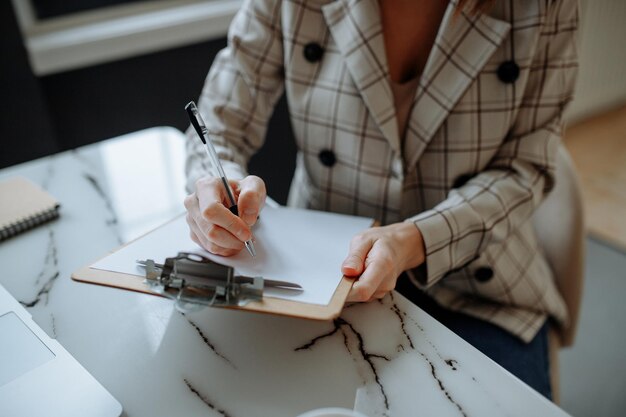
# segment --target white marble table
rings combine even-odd
[[[330,406],[353,407],[358,389],[356,409],[372,416],[562,416],[566,414],[395,292],[380,302],[349,306],[335,322],[319,322],[215,309],[183,315],[166,299],[132,292],[74,282],[70,278],[71,272],[184,211],[182,204],[184,179],[182,133],[168,127],[140,132],[1,170],[0,179],[20,174],[40,184],[62,202],[61,218],[0,244],[0,283],[28,308],[37,323],[53,337],[57,338],[123,405],[126,416],[294,416],[311,409]]]

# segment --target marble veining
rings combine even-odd
[[[100,183],[96,177],[88,173],[83,173],[82,177],[88,181],[88,182],[93,188],[96,193],[103,201],[107,209],[111,215],[110,219],[106,221],[107,225],[114,225],[118,223],[117,217],[114,210],[111,202]]]
[[[35,279],[35,285],[39,284],[41,280],[45,277],[45,281],[36,294],[30,301],[24,301],[20,300],[20,303],[27,308],[35,307],[43,299],[46,306],[48,303],[49,295],[56,281],[60,277],[60,272],[58,268],[58,257],[57,248],[54,231],[50,226],[48,229],[48,242],[46,254],[44,260],[44,264],[40,272]]]
[[[43,299],[45,300],[45,304],[47,305],[50,291],[51,291],[55,281],[59,278],[60,273],[58,271],[48,278],[48,279],[43,285],[36,295],[32,300],[28,301],[24,301],[20,300],[20,302],[24,307],[29,308],[36,306]]]
[[[114,209],[111,201],[98,180],[95,176],[88,173],[83,173],[82,175],[84,179],[88,182],[96,193],[103,201],[107,211],[109,214],[109,218],[105,220],[106,225],[110,227],[114,230],[118,222],[118,217]],[[124,244],[123,240],[116,230],[116,236],[119,244]]]
[[[408,347],[403,344],[398,344],[398,351],[405,352],[409,350],[415,352],[427,363],[430,370],[430,374],[435,381],[440,390],[448,401],[455,406],[463,417],[468,417],[465,411],[458,401],[454,399],[452,395],[442,380],[438,375],[437,367],[434,361],[421,350],[417,349],[410,334],[407,330],[407,324],[405,320],[408,316],[406,312],[401,309],[395,301],[393,293],[389,293],[386,297],[378,301],[380,305],[388,307],[393,312],[399,323],[399,327],[406,340],[408,343]],[[459,362],[452,359],[444,360],[434,344],[429,340],[428,336],[422,327],[415,320],[409,320],[422,334],[419,339],[428,344],[433,350],[439,358],[442,361],[456,371],[458,369],[454,366]],[[384,387],[377,375],[375,382],[383,392],[385,409],[382,415],[385,416],[389,415],[389,402],[384,392]],[[384,358],[389,361],[389,358]]]
[[[223,409],[217,407],[213,402],[208,399],[206,395],[200,393],[197,388],[194,387],[187,379],[183,379],[183,380],[190,392],[194,394],[198,398],[206,405],[212,410],[216,412],[221,416],[226,417],[234,417],[228,413]]]
[[[196,323],[187,317],[184,313],[179,313],[184,316],[187,322],[192,326],[203,341],[215,355],[222,359],[232,367],[237,370],[237,368],[230,359],[218,350]]]
[[[53,313],[50,313],[51,325],[51,335],[48,335],[54,339],[56,339],[57,338],[56,321],[55,317]]]
[[[49,160],[46,165],[46,171],[45,175],[44,175],[40,185],[44,190],[48,190],[50,186],[50,183],[53,179],[55,175],[55,168],[54,157],[50,157]]]
[[[439,377],[437,373],[437,369],[433,361],[423,352],[416,349],[409,335],[406,330],[404,318],[407,316],[406,312],[400,310],[400,309],[393,299],[393,292],[384,298],[391,300],[390,307],[396,316],[400,321],[402,332],[408,339],[411,349],[415,350],[428,364],[430,368],[431,374],[437,383],[438,387],[445,396],[459,411],[463,417],[468,417],[462,406],[455,400],[443,382]],[[454,359],[444,359],[436,347],[425,334],[423,338],[433,349],[439,358],[454,371],[457,371],[457,367],[458,361]],[[424,334],[424,330],[417,322],[413,321],[416,327]]]
[[[110,196],[107,193],[103,185],[104,179],[101,174],[93,167],[97,165],[92,162],[86,154],[78,149],[76,149],[69,151],[73,159],[79,163],[82,168],[80,174],[81,177],[85,180],[100,199],[108,215],[105,221],[106,226],[110,228],[114,233],[119,244],[123,244],[124,240],[116,228],[119,223],[119,219]]]
[[[61,218],[1,244],[0,263],[4,268],[0,282],[33,313],[33,318],[64,346],[120,401],[129,416],[184,415],[188,417],[215,415],[226,417],[293,417],[313,408],[337,406],[357,409],[369,417],[438,416],[568,416],[562,410],[541,397],[396,292],[372,303],[347,305],[339,318],[328,323],[207,308],[199,312],[182,314],[168,301],[154,296],[74,282],[69,278],[72,272],[107,253],[122,242],[122,236],[134,236],[168,220],[180,211],[181,198],[167,198],[159,213],[147,212],[142,195],[164,195],[163,190],[184,189],[184,181],[169,171],[160,183],[153,172],[154,163],[140,151],[148,144],[171,158],[183,156],[184,134],[170,128],[150,129],[115,141],[114,149],[137,160],[134,167],[120,161],[106,142],[1,170],[0,179],[23,174],[53,194],[62,204]],[[172,161],[172,168],[182,172],[183,159]],[[123,194],[116,187],[128,187]]]
[[[468,417],[462,406],[453,398],[451,394],[437,374],[437,369],[433,361],[428,358],[423,352],[419,351],[417,352],[429,365],[432,377],[435,379],[439,388],[445,396],[459,411],[463,417]]]
[[[326,333],[315,337],[308,342],[294,349],[295,352],[312,349],[319,341],[330,337],[341,331],[343,338],[343,343],[345,348],[355,361],[357,360],[350,346],[347,330],[357,339],[357,348],[361,358],[364,360],[372,374],[375,382],[379,389],[384,401],[385,408],[389,409],[389,401],[383,385],[380,380],[374,359],[381,359],[387,361],[391,360],[386,356],[381,354],[371,353],[366,350],[363,337],[354,327],[351,323],[342,318],[333,320],[333,329]]]
[[[395,314],[400,323],[400,328],[403,334],[406,338],[408,342],[411,349],[415,349],[412,339],[406,329],[406,324],[404,318],[406,313],[401,311],[397,304],[395,302],[394,298],[393,293],[391,293],[383,299],[379,300],[379,303],[383,304],[385,299],[390,299],[391,303],[390,307],[392,312]],[[405,350],[404,346],[402,344],[398,344],[398,349]]]
[[[83,172],[86,170],[93,171],[95,166],[94,161],[88,159],[93,156],[93,153],[89,152],[84,148],[79,148],[77,149],[73,149],[68,151],[68,155],[70,155],[73,160],[80,165],[77,165],[78,171]]]
[[[58,251],[54,236],[54,231],[52,227],[48,227],[48,243],[42,269],[35,280],[35,284],[39,284],[40,281],[49,269],[53,269],[54,271],[58,271]]]

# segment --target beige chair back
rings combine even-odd
[[[584,252],[585,232],[583,210],[579,179],[575,171],[573,163],[565,147],[561,145],[557,154],[555,187],[552,191],[537,209],[532,219],[541,245],[553,273],[559,290],[568,308],[569,314],[569,325],[559,330],[561,346],[570,346],[574,342],[578,321],[583,287],[584,267]]]

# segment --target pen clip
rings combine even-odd
[[[192,100],[185,106],[185,110],[186,110],[191,123],[202,142],[206,145],[206,140],[204,136],[206,134],[208,134],[208,130],[202,118],[201,117],[195,104]]]

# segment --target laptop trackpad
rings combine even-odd
[[[55,356],[47,347],[22,321],[15,313],[10,312],[0,316],[0,387],[29,371],[53,359]]]

